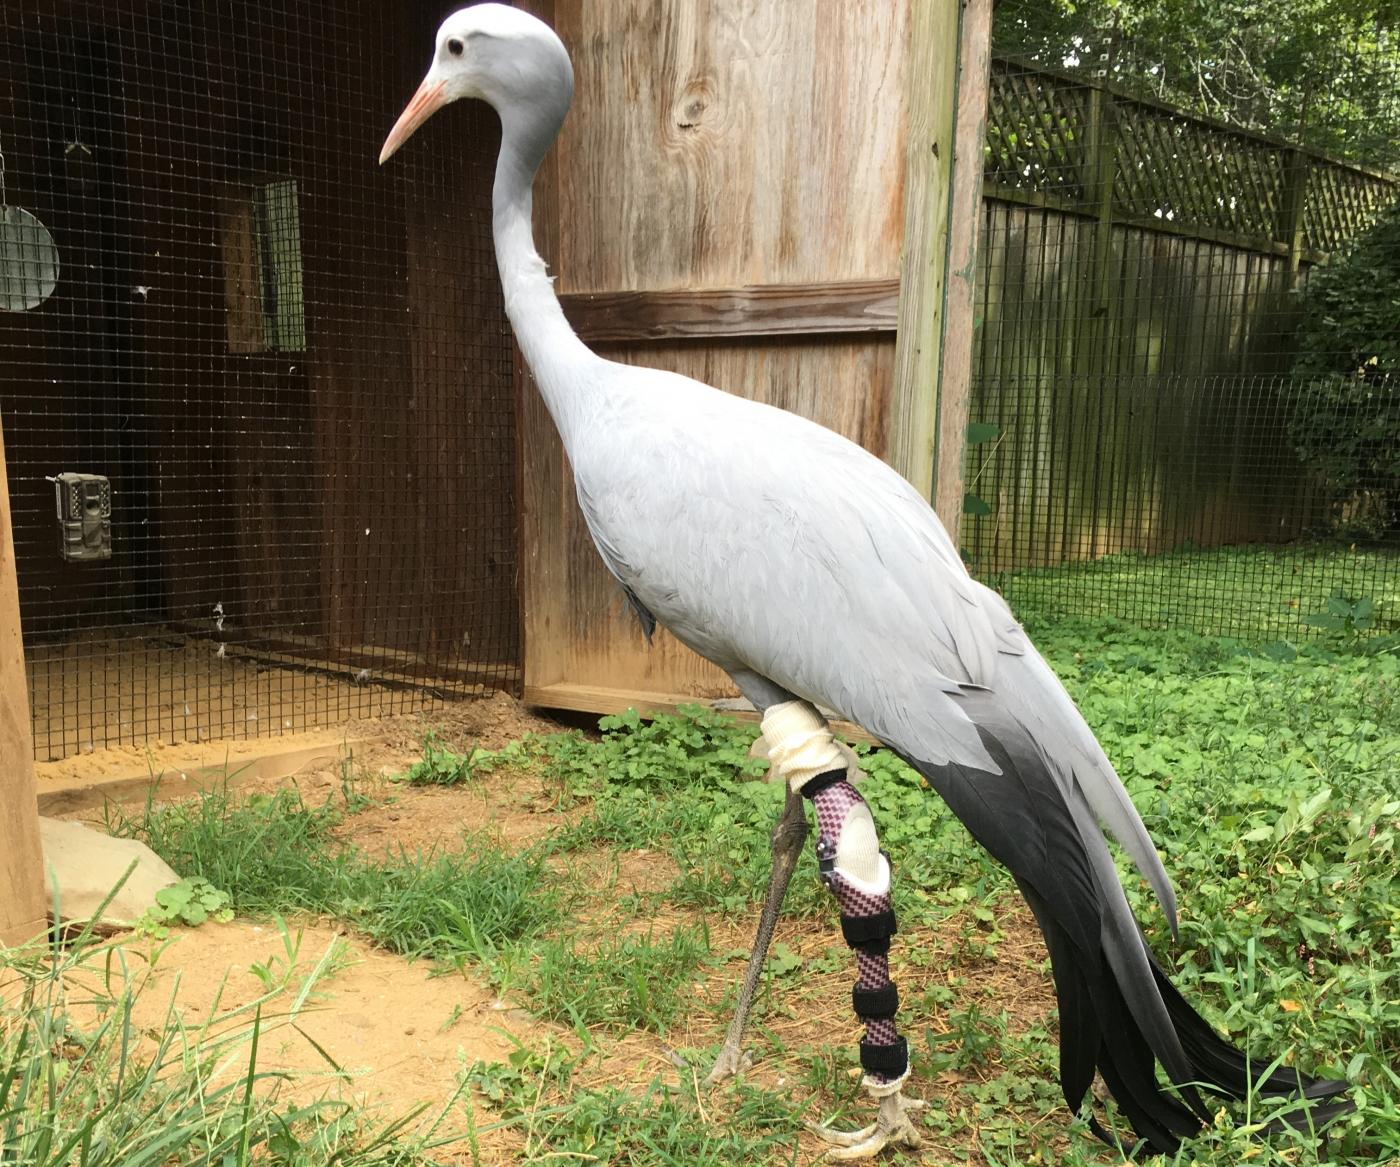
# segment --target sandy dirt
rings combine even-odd
[[[450,740],[496,749],[531,732],[558,732],[559,723],[532,714],[507,694],[497,693],[478,700],[448,701],[425,698],[422,710],[393,716],[344,719],[331,726],[267,738],[172,743],[155,740],[145,746],[117,745],[35,765],[39,791],[88,786],[134,777],[164,776],[172,780],[207,769],[225,770],[232,778],[253,780],[266,771],[280,779],[289,772],[339,772],[343,759],[385,773],[400,770],[421,756],[420,741],[427,730],[441,730]]]

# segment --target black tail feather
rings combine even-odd
[[[1209,1113],[1192,1090],[1193,1107],[1159,1089],[1154,1055],[1101,954],[1080,954],[1049,913],[1044,900],[1024,883],[1020,886],[1042,929],[1050,954],[1060,1013],[1061,1086],[1069,1108],[1079,1111],[1097,1068],[1138,1137],[1153,1151],[1168,1152],[1200,1130]],[[1096,1135],[1111,1144],[1114,1140],[1093,1118],[1090,1125]]]
[[[1316,1101],[1332,1099],[1349,1089],[1350,1083],[1334,1079],[1313,1079],[1290,1067],[1279,1066],[1248,1056],[1219,1036],[1178,991],[1154,959],[1152,965],[1156,985],[1194,1069],[1201,1079],[1234,1098],[1246,1098],[1251,1091],[1266,1098],[1293,1097]]]
[[[1044,900],[1024,884],[1021,890],[1042,928],[1050,955],[1060,1013],[1060,1084],[1071,1111],[1081,1109],[1096,1068],[1145,1149],[1153,1153],[1175,1153],[1182,1140],[1198,1134],[1212,1117],[1195,1086],[1240,1100],[1253,1094],[1271,1099],[1295,1098],[1304,1104],[1260,1128],[1264,1135],[1288,1129],[1318,1129],[1354,1110],[1354,1102],[1337,1097],[1350,1087],[1345,1081],[1311,1078],[1295,1070],[1248,1057],[1217,1034],[1171,983],[1154,959],[1151,964],[1156,982],[1194,1075],[1194,1082],[1180,1082],[1171,1093],[1160,1086],[1155,1056],[1105,961],[1085,960],[1047,912]],[[1089,1124],[1096,1136],[1113,1146],[1113,1136],[1092,1116]]]
[[[962,695],[999,774],[954,764],[932,765],[905,757],[933,786],[983,846],[1011,870],[1040,926],[1049,950],[1060,1013],[1060,1083],[1069,1107],[1079,1111],[1097,1069],[1147,1151],[1170,1154],[1212,1120],[1201,1091],[1235,1097],[1297,1098],[1302,1105],[1269,1127],[1318,1128],[1353,1108],[1338,1096],[1349,1087],[1344,1081],[1319,1080],[1249,1057],[1218,1036],[1172,985],[1152,956],[1130,914],[1103,840],[1070,775],[1060,774],[1029,733],[986,692],[968,690]],[[1159,1062],[1173,1082],[1168,1089],[1158,1083]],[[1093,1132],[1108,1142],[1114,1140],[1091,1118]]]

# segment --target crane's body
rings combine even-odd
[[[868,1080],[881,1104],[881,1123],[855,1137],[851,1154],[871,1154],[891,1140],[917,1143],[908,1101],[898,1095],[908,1066],[894,1058],[893,991],[883,962],[894,920],[888,909],[888,864],[877,858],[868,812],[844,773],[815,705],[837,710],[915,765],[985,847],[1010,868],[1047,936],[1061,1009],[1061,1080],[1067,1100],[1077,1108],[1097,1068],[1138,1130],[1155,1149],[1169,1150],[1211,1116],[1191,1084],[1199,1081],[1238,1097],[1249,1090],[1330,1098],[1344,1087],[1250,1061],[1222,1042],[1168,983],[1138,932],[1099,825],[1122,843],[1175,926],[1174,892],[1147,832],[1111,765],[1067,694],[997,595],[972,579],[925,497],[889,467],[853,442],[800,417],[664,371],[608,362],[587,349],[568,326],[531,236],[531,182],[569,107],[573,76],[564,48],[544,25],[513,9],[486,3],[450,16],[439,33],[433,68],[386,142],[382,162],[440,105],[461,96],[487,99],[502,117],[502,145],[493,194],[493,231],[508,317],[566,448],[582,513],[603,560],[650,629],[653,620],[728,673],[766,718],[765,737],[796,716],[802,732],[769,743],[801,775],[790,783],[812,800],[823,833],[818,845],[860,965],[868,1032],[878,1048]],[[716,1070],[736,1070],[743,1022],[806,823],[800,798],[791,791],[775,839],[774,873],[739,1009]],[[794,759],[805,750],[830,769],[815,780]],[[1159,1091],[1155,1063],[1177,1084],[1179,1099]]]

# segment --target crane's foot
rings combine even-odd
[[[807,1123],[807,1129],[832,1146],[823,1157],[827,1160],[849,1162],[872,1158],[888,1146],[901,1146],[908,1149],[916,1149],[922,1145],[922,1137],[916,1125],[915,1116],[929,1105],[926,1101],[906,1097],[901,1093],[907,1074],[894,1082],[881,1083],[867,1076],[863,1083],[870,1094],[879,1100],[879,1111],[876,1122],[861,1130],[850,1132],[837,1131],[825,1126]]]
[[[737,1045],[726,1043],[722,1048],[705,1080],[706,1085],[713,1086],[745,1072],[752,1068],[753,1062],[751,1054]]]

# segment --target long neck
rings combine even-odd
[[[566,320],[544,262],[534,247],[531,219],[532,205],[531,185],[537,167],[557,132],[557,125],[533,123],[502,116],[503,134],[493,190],[493,238],[504,295],[505,309],[526,361],[567,447],[574,427],[590,406],[589,390],[596,382],[588,373],[600,361],[579,339]]]

